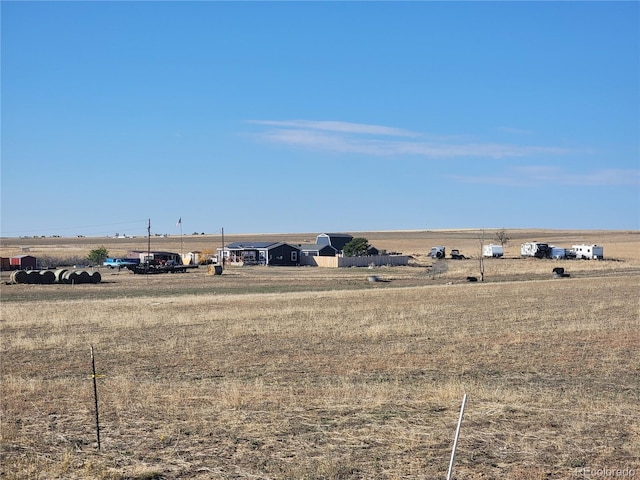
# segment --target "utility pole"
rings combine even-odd
[[[151,227],[150,218],[148,221],[148,245],[146,263],[146,267],[145,268],[148,273],[150,262],[150,237],[151,239],[150,233]]]

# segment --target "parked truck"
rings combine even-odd
[[[431,248],[430,252],[430,256],[431,258],[444,259],[446,255],[446,250],[445,246],[436,246]]]
[[[456,259],[460,260],[462,259],[466,259],[467,257],[461,253],[460,252],[458,249],[452,249],[450,255],[451,259]]]
[[[136,258],[114,258],[110,257],[105,259],[102,265],[112,269],[116,268],[120,270],[120,269],[125,268],[134,267],[140,263],[140,259]]]

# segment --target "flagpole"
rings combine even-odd
[[[180,225],[181,243],[181,259],[183,256],[183,232],[181,218],[180,216],[180,222],[179,220]]]

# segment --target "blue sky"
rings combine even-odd
[[[632,2],[2,2],[1,236],[146,234],[146,219],[151,219],[153,233],[179,234],[178,217],[184,232],[266,233],[477,228],[640,229],[640,3]]]

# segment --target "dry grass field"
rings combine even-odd
[[[358,232],[377,247],[414,256],[410,266],[342,269],[255,267],[227,268],[223,275],[207,275],[205,267],[185,274],[147,276],[101,270],[103,283],[95,285],[1,285],[1,478],[18,479],[445,479],[462,398],[468,396],[457,453],[454,479],[640,478],[640,232],[514,231],[504,259],[486,259],[485,282],[466,283],[466,276],[479,276],[479,259],[434,261],[425,256],[430,246],[441,244],[475,258],[479,252],[478,231]],[[103,244],[115,256],[146,245],[146,239],[44,238],[40,239],[2,239],[1,256],[17,255],[28,247],[30,255],[83,255]],[[605,261],[558,261],[517,258],[521,241],[546,241],[568,247],[577,242],[604,245]],[[212,250],[221,243],[218,236],[153,237],[153,250]],[[90,346],[95,348],[101,432],[101,451],[97,449]],[[313,241],[313,234],[263,236],[293,243]],[[552,278],[551,269],[563,266],[570,278]],[[373,273],[385,282],[367,282]],[[227,236],[226,243],[243,237]]]

